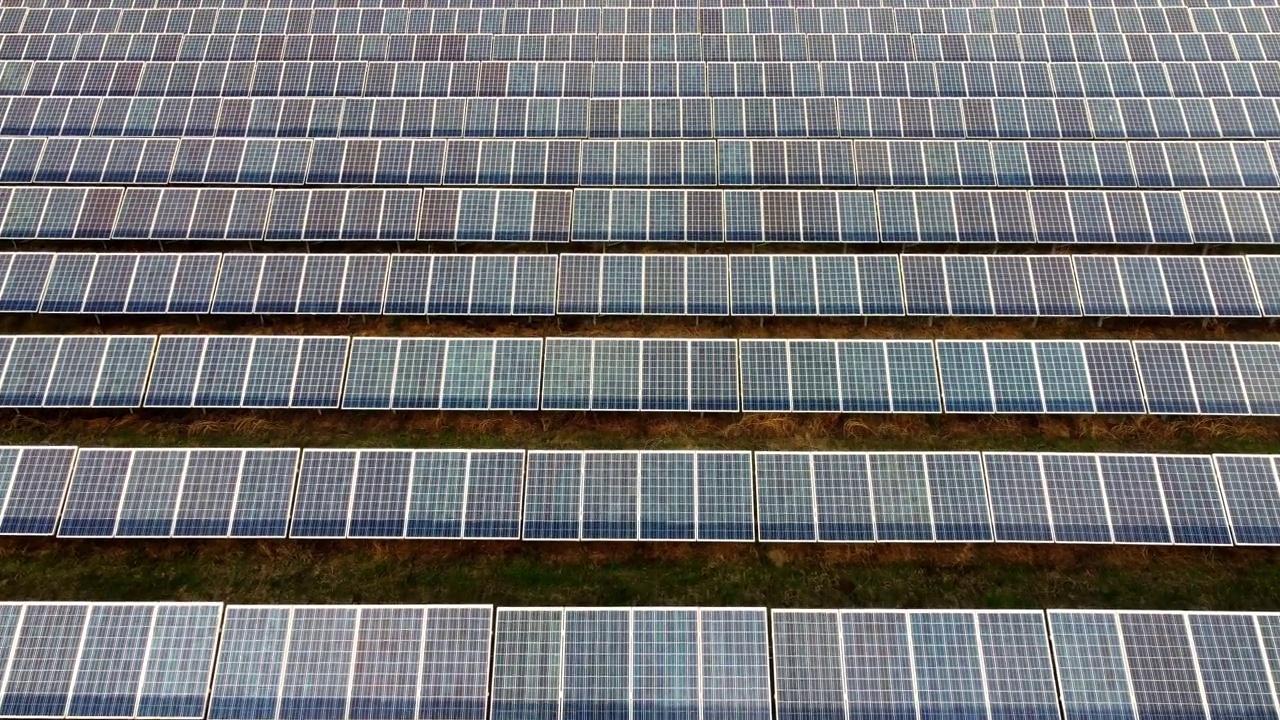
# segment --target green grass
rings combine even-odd
[[[1280,610],[1280,551],[999,546],[873,546],[556,544],[508,543],[236,541],[84,542],[42,540],[0,542],[0,600],[217,600],[241,603],[487,603],[502,605],[758,605],[774,607],[1079,607],[1234,610]]]

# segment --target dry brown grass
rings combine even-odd
[[[142,411],[115,414],[50,411],[25,412],[0,419],[0,444],[59,443],[87,445],[244,445],[320,447],[499,447],[624,449],[629,448],[725,448],[794,450],[897,449],[1062,450],[1152,452],[1273,452],[1280,444],[1280,418],[1208,418],[1170,419],[1153,416],[913,415],[606,413],[506,413],[298,411]]]

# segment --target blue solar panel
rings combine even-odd
[[[283,537],[293,495],[297,450],[127,450],[81,449],[72,475],[58,531],[60,536],[81,537]]]
[[[0,702],[6,714],[93,717],[97,716],[202,718],[222,610],[218,603],[95,603],[33,604],[10,605],[3,608],[5,649],[10,651],[3,698]]]
[[[307,450],[303,453],[290,534],[295,537],[516,539],[521,515],[521,489],[524,478],[524,451]]]
[[[542,341],[537,339],[356,338],[353,343],[343,394],[343,407],[350,409],[536,409]]]
[[[1125,656],[1131,677],[1134,700],[1139,716],[1149,713],[1158,708],[1167,708],[1190,717],[1208,717],[1185,616],[1172,613],[1135,614],[1119,613],[1119,620],[1125,647]]]
[[[817,539],[816,511],[812,459],[806,453],[764,453],[756,455],[756,477],[761,541],[812,541]]]
[[[1063,712],[1067,720],[1083,720],[1091,718],[1107,718],[1113,720],[1136,720],[1137,714],[1117,616],[1110,612],[1091,612],[1049,611],[1048,616]]]
[[[524,535],[526,539],[585,539],[749,540],[754,538],[750,461],[747,453],[626,451],[567,452],[535,451],[530,456],[525,488]]]
[[[11,535],[49,535],[53,533],[60,513],[76,450],[71,447],[12,447],[0,449],[0,476],[3,480],[3,508],[0,512],[0,533]]]
[[[542,409],[551,409],[737,411],[739,407],[737,387],[737,344],[733,341],[701,340],[621,340],[549,338],[543,368]]]
[[[1221,455],[1213,457],[1226,509],[1231,523],[1233,539],[1236,544],[1271,544],[1280,542],[1280,487],[1277,483],[1273,458],[1266,456]]]
[[[999,453],[985,453],[984,461],[996,540],[1019,542],[1050,542],[1054,539],[1052,523],[1049,516],[1045,480],[1040,456],[1035,454]]]
[[[285,717],[375,716],[483,718],[487,693],[493,610],[487,606],[278,606],[232,606],[227,609],[208,712],[212,718]]]
[[[1103,455],[1096,460],[1106,497],[1115,542],[1159,544],[1175,542],[1170,525],[1165,497],[1154,458],[1148,456],[1126,455]]]
[[[780,717],[850,717],[870,714],[888,719],[940,715],[1057,717],[1057,706],[1053,670],[1043,615],[1038,612],[808,611],[774,610],[772,626],[778,713]]]

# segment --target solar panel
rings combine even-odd
[[[660,340],[548,338],[543,366],[542,410],[643,410],[738,411],[737,342],[721,340]]]
[[[750,455],[737,452],[598,451],[594,452],[535,451],[530,454],[525,490],[524,539],[754,540]]]
[[[757,503],[759,508],[761,540],[781,541],[979,541],[992,539],[985,482],[979,455],[970,453],[756,453]]]
[[[1151,412],[1185,414],[1248,414],[1243,381],[1230,344],[1196,343],[1135,342],[1134,348]]]
[[[1127,718],[1134,719],[1138,717],[1118,619],[1114,612],[1048,611],[1048,619],[1063,713],[1066,720],[1096,717]]]
[[[1235,614],[1050,611],[1049,616],[1064,708],[1068,717],[1103,712],[1110,716],[1133,716],[1159,708],[1205,717],[1226,707],[1268,718],[1275,714],[1264,657],[1271,650],[1266,643],[1270,633],[1269,617]]]
[[[770,695],[765,610],[761,609],[705,609],[700,612],[700,631],[702,647],[702,717],[720,719],[734,717],[756,720],[771,717],[772,705]]]
[[[1050,542],[1054,540],[1052,522],[1049,515],[1046,487],[1040,455],[1035,454],[984,453],[983,459],[990,498],[995,536],[996,541],[1033,542]]]
[[[484,451],[336,450],[307,450],[303,452],[290,528],[291,537],[518,539],[524,460],[523,451],[501,450]]]
[[[0,533],[8,535],[49,535],[53,533],[62,505],[75,454],[75,447],[33,447],[0,447],[0,476],[3,480],[3,504],[0,508]]]
[[[84,448],[77,453],[57,531],[61,537],[283,537],[293,498],[298,450],[223,450],[97,449]]]
[[[227,254],[223,259],[223,268],[212,306],[213,313],[331,313],[378,314],[382,312],[388,257],[375,255],[247,255]]]
[[[499,608],[494,628],[492,685],[489,716],[495,720],[555,720],[561,716],[564,640],[564,611],[560,609],[517,609]]]
[[[873,714],[879,717],[935,716],[942,710],[951,715],[980,716],[1057,717],[1057,707],[1048,640],[1042,613],[1026,611],[988,612],[803,611],[775,609],[772,614],[776,693],[779,717],[850,717]]]
[[[1016,612],[977,612],[977,619],[988,703],[992,717],[1032,717],[1044,720],[1056,720],[1060,715],[1054,671],[1044,617],[1041,613]]]
[[[213,603],[29,603],[4,606],[6,649],[10,651],[0,708],[8,715],[82,717],[147,717],[202,718],[223,606]]]
[[[499,610],[495,641],[493,693],[489,715],[496,718],[574,717],[586,713],[601,717],[693,715],[720,717],[740,706],[751,717],[763,717],[770,713],[764,610],[739,609],[503,608]]]
[[[149,407],[337,408],[349,341],[346,337],[161,336],[159,340],[143,404]]]
[[[488,606],[427,606],[232,606],[227,609],[208,712],[210,718],[366,717],[483,718],[488,679],[493,609]]]
[[[1137,396],[1136,375],[1122,345],[1098,341],[937,341],[942,397],[949,412],[1116,412],[1121,407],[1141,410],[1141,398]],[[1127,402],[1113,401],[1108,395],[1127,394]]]
[[[728,292],[727,259],[723,256],[631,255],[574,255],[561,255],[561,273],[558,285],[557,314],[673,314],[728,315]]]
[[[1219,713],[1229,706],[1235,711],[1266,718],[1275,718],[1277,714],[1268,678],[1268,672],[1256,621],[1249,615],[1188,613],[1187,617],[1196,665],[1209,715]]]
[[[773,610],[772,615],[772,642],[775,680],[775,702],[779,718],[845,718],[847,714],[844,686],[840,615],[838,611],[787,611]]]
[[[1258,544],[1269,544],[1280,542],[1280,487],[1277,483],[1273,457],[1265,456],[1219,455],[1213,458],[1232,532],[1234,542],[1241,545]]]
[[[419,409],[536,410],[543,340],[539,338],[482,339],[478,338],[365,338],[354,338],[342,396],[342,407],[348,409]]]
[[[1118,613],[1135,703],[1140,716],[1157,708],[1179,708],[1181,712],[1191,716],[1207,717],[1203,688],[1200,684],[1185,615],[1170,613],[1154,613],[1150,614]]]
[[[936,412],[940,410],[935,359],[928,341],[793,341],[741,340],[743,410],[755,411]]]
[[[0,347],[7,358],[3,376],[0,380],[0,403],[12,407],[135,407],[139,405],[156,338],[149,336],[8,336],[0,340]]]
[[[1108,507],[1111,524],[1116,542],[1127,543],[1168,543],[1176,541],[1169,519],[1168,504],[1155,458],[1144,456],[1101,456],[1096,461]]]

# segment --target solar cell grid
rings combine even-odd
[[[234,606],[228,607],[210,703],[211,718],[312,716],[339,717],[482,717],[487,688],[493,608],[486,606]],[[451,681],[445,683],[444,668],[449,667]]]
[[[747,453],[628,451],[536,451],[531,454],[525,492],[524,539],[617,539],[753,540],[750,457]]]
[[[84,449],[72,474],[58,532],[61,537],[173,537],[282,536],[293,497],[295,450],[110,450]]]
[[[169,717],[202,718],[222,606],[211,603],[31,603],[4,607],[7,668],[3,702],[7,712],[72,717],[145,717],[162,713]],[[180,647],[174,644],[175,637],[184,640]]]
[[[522,451],[308,451],[304,453],[300,474],[297,504],[293,514],[291,536],[298,537],[517,538],[524,464]]]

